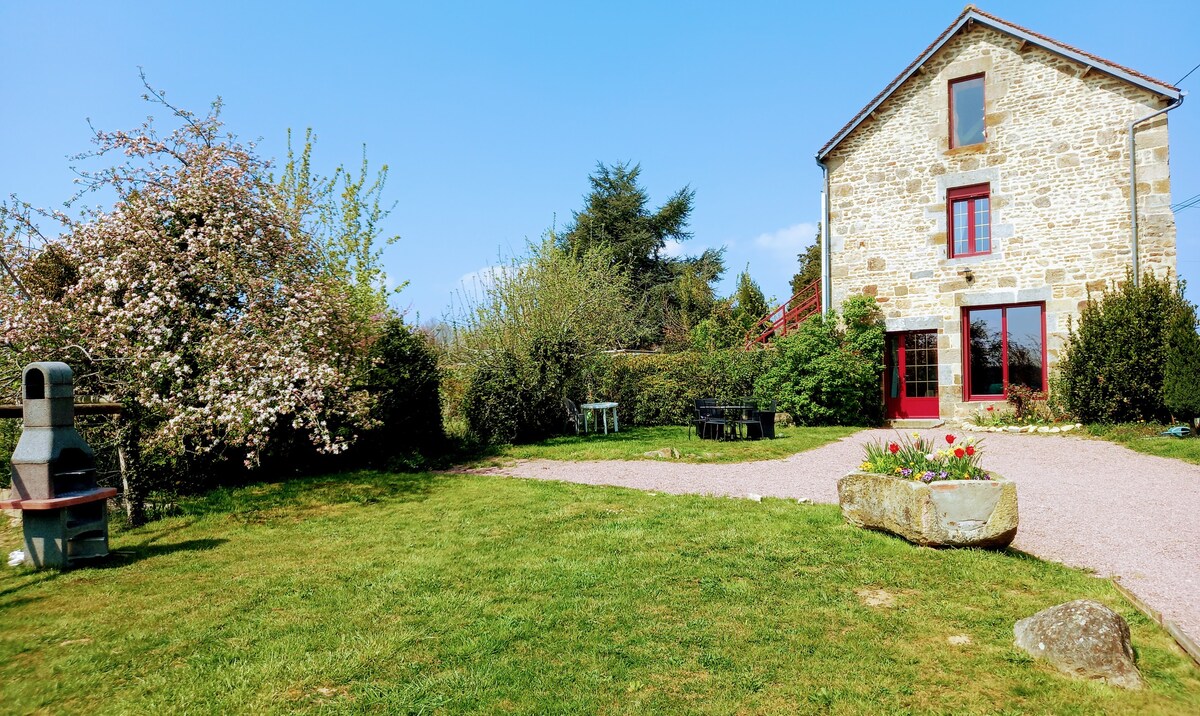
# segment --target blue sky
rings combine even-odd
[[[140,98],[139,65],[173,103],[200,111],[219,94],[229,128],[245,139],[259,139],[264,156],[282,156],[288,127],[318,133],[317,160],[325,169],[357,162],[364,142],[372,163],[390,165],[388,196],[398,204],[385,229],[403,238],[384,255],[389,276],[410,283],[393,303],[423,321],[443,316],[462,278],[496,263],[580,209],[595,162],[640,162],[643,182],[656,204],[686,184],[697,191],[687,252],[726,245],[728,271],[720,291],[731,293],[736,273],[747,265],[768,295],[784,299],[797,253],[811,238],[818,215],[820,174],[812,155],[824,142],[959,14],[962,2],[856,3],[742,2],[248,3],[211,0],[203,3],[141,2],[6,2],[0,10],[0,196],[14,193],[38,206],[58,206],[73,190],[67,156],[89,148],[88,121],[108,129],[134,127],[152,110]],[[1200,2],[1033,2],[1004,0],[979,4],[985,11],[1172,83],[1200,62]],[[1174,202],[1200,193],[1200,103],[1199,94],[1170,115]],[[1200,299],[1200,211],[1199,207],[1178,214],[1180,270],[1193,301]],[[1200,89],[1200,69],[1181,86]]]

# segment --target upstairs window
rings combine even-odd
[[[950,148],[956,148],[985,142],[984,121],[984,75],[977,75],[951,81],[949,85],[950,117]]]
[[[949,214],[950,258],[991,253],[990,220],[990,186],[986,184],[972,186],[948,189],[947,196]]]

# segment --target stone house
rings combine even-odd
[[[968,6],[941,35],[817,152],[825,177],[822,225],[822,305],[836,308],[851,294],[875,295],[886,317],[887,344],[884,392],[889,418],[964,418],[1005,401],[1010,386],[1020,383],[1043,391],[1085,298],[1130,275],[1175,275],[1175,227],[1170,205],[1167,112],[1183,102],[1179,89]]]

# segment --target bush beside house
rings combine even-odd
[[[1174,315],[1168,328],[1167,343],[1167,356],[1164,371],[1163,401],[1165,406],[1176,418],[1191,421],[1200,416],[1200,336],[1197,332],[1197,319],[1195,306],[1185,303]]]
[[[855,296],[843,302],[843,321],[839,322],[835,312],[806,321],[797,333],[776,342],[777,356],[771,367],[757,382],[757,392],[775,397],[781,409],[789,413],[798,425],[876,425],[882,421],[883,409],[880,378],[883,369],[884,329],[877,305],[873,297]]]
[[[1130,277],[1098,299],[1090,296],[1082,311],[1077,329],[1070,332],[1055,387],[1061,391],[1060,398],[1070,412],[1083,422],[1109,422],[1162,421],[1168,419],[1172,411],[1166,403],[1166,395],[1182,407],[1187,386],[1181,379],[1186,370],[1172,369],[1172,384],[1167,383],[1167,366],[1172,362],[1170,337],[1174,322],[1187,319],[1194,309],[1184,300],[1178,286],[1169,280],[1147,273],[1136,287]],[[1179,348],[1184,350],[1187,343],[1180,341]]]

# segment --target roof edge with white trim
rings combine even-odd
[[[863,109],[817,152],[816,158],[819,163],[866,119],[964,27],[973,21],[1082,64],[1093,69],[1110,75],[1172,100],[1178,100],[1181,95],[1179,88],[1073,47],[983,12],[969,4],[963,12],[929,47],[874,98]]]

